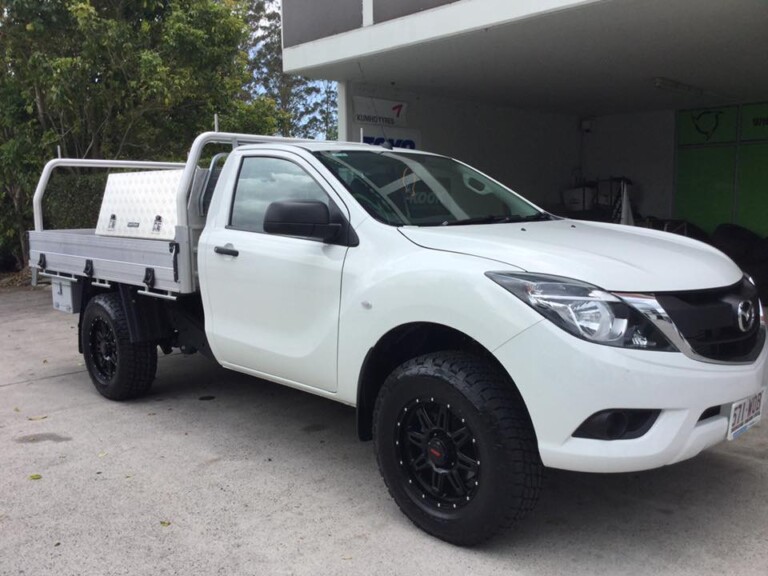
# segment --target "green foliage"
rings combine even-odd
[[[227,132],[236,132],[250,134],[259,134],[270,135],[275,133],[278,127],[284,120],[284,112],[275,109],[275,103],[269,98],[258,98],[249,102],[239,100],[234,102],[227,113],[220,115],[220,130]]]
[[[30,227],[32,219],[31,202],[35,179],[35,172],[39,170],[42,155],[41,142],[41,133],[36,125],[28,103],[24,96],[23,87],[13,73],[0,74],[0,259],[6,267],[8,260],[14,260],[19,265],[23,265],[27,258],[26,230]]]
[[[337,93],[336,82],[324,81],[321,84],[320,101],[320,105],[317,118],[318,131],[323,134],[325,139],[330,140],[338,140],[338,122]]]
[[[223,129],[272,133],[283,119],[270,99],[252,97],[244,88],[250,78],[246,48],[249,37],[245,18],[258,13],[260,3],[243,0],[0,0],[0,184],[0,251],[11,246],[19,261],[26,261],[25,230],[31,227],[31,197],[45,159],[55,156],[59,146],[64,157],[97,158],[183,159],[194,136],[213,127],[214,113],[220,113]],[[53,218],[70,223],[80,207],[87,214],[92,208],[89,184],[83,184],[82,199],[70,190],[71,205],[61,204]]]
[[[46,229],[64,229],[95,228],[99,213],[107,176],[103,171],[95,172],[90,174],[80,173],[61,173],[54,175],[48,187],[44,200],[44,225]]]
[[[246,81],[245,56],[240,49],[245,33],[244,23],[225,2],[194,0],[127,1],[123,0],[50,0],[43,3],[18,0],[9,2],[4,17],[6,61],[23,86],[43,131],[52,131],[65,156],[99,158],[142,157],[169,157],[182,154],[195,134],[210,126],[214,112],[226,111]]]
[[[212,128],[214,114],[218,113],[222,131],[336,138],[336,84],[283,74],[279,4],[274,0],[0,0],[0,235],[0,258],[11,251],[19,263],[27,263],[26,230],[32,227],[32,196],[44,162],[58,153],[73,158],[133,158],[163,160],[182,160],[196,134]],[[93,227],[103,187],[103,179],[73,170],[53,181],[46,195],[46,228]]]

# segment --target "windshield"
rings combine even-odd
[[[411,153],[360,151],[323,151],[314,154],[345,185],[352,195],[371,216],[384,223],[396,226],[408,225],[425,226],[527,221],[550,218],[509,190],[469,167],[447,157]]]

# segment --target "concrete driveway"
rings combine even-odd
[[[371,444],[356,441],[353,409],[323,399],[220,369],[201,356],[162,356],[153,392],[145,399],[124,403],[107,402],[92,388],[76,346],[77,318],[51,310],[49,289],[0,290],[0,575],[152,575],[391,574],[414,575],[439,574],[698,575],[768,575],[768,425],[754,429],[736,442],[724,444],[689,461],[660,470],[636,474],[590,475],[548,470],[539,508],[514,530],[477,549],[460,549],[434,539],[412,526],[389,497],[377,471]]]

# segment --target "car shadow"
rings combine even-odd
[[[504,558],[518,566],[541,565],[549,553],[561,563],[552,565],[553,573],[561,573],[563,553],[574,563],[570,574],[624,573],[624,567],[639,566],[664,574],[696,557],[696,564],[710,566],[713,574],[731,573],[726,558],[734,559],[734,549],[743,549],[745,555],[757,554],[764,563],[762,544],[768,537],[765,522],[767,500],[765,454],[768,447],[764,430],[757,429],[750,444],[728,443],[688,461],[652,471],[616,474],[589,474],[546,469],[539,504],[532,513],[509,530],[476,549]],[[130,403],[142,411],[163,402],[184,417],[194,420],[198,444],[214,443],[205,431],[212,428],[227,436],[235,448],[229,451],[227,459],[282,460],[287,467],[300,460],[308,483],[321,482],[324,490],[348,501],[357,501],[370,515],[371,526],[380,528],[393,521],[409,524],[392,503],[378,474],[371,444],[357,441],[354,409],[304,392],[228,371],[201,357],[170,356],[162,359],[155,387],[149,397]],[[213,444],[205,452],[216,452]]]

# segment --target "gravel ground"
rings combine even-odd
[[[547,470],[541,502],[532,515],[513,530],[475,549],[460,549],[431,538],[411,525],[390,499],[377,472],[371,444],[356,441],[353,410],[327,400],[223,370],[200,356],[162,356],[152,394],[138,401],[116,403],[100,398],[90,383],[76,345],[77,318],[51,310],[49,289],[0,288],[0,575],[145,575],[424,574],[713,575],[768,575],[768,426],[757,427],[735,442],[723,444],[687,462],[659,470],[635,474],[593,475]]]

